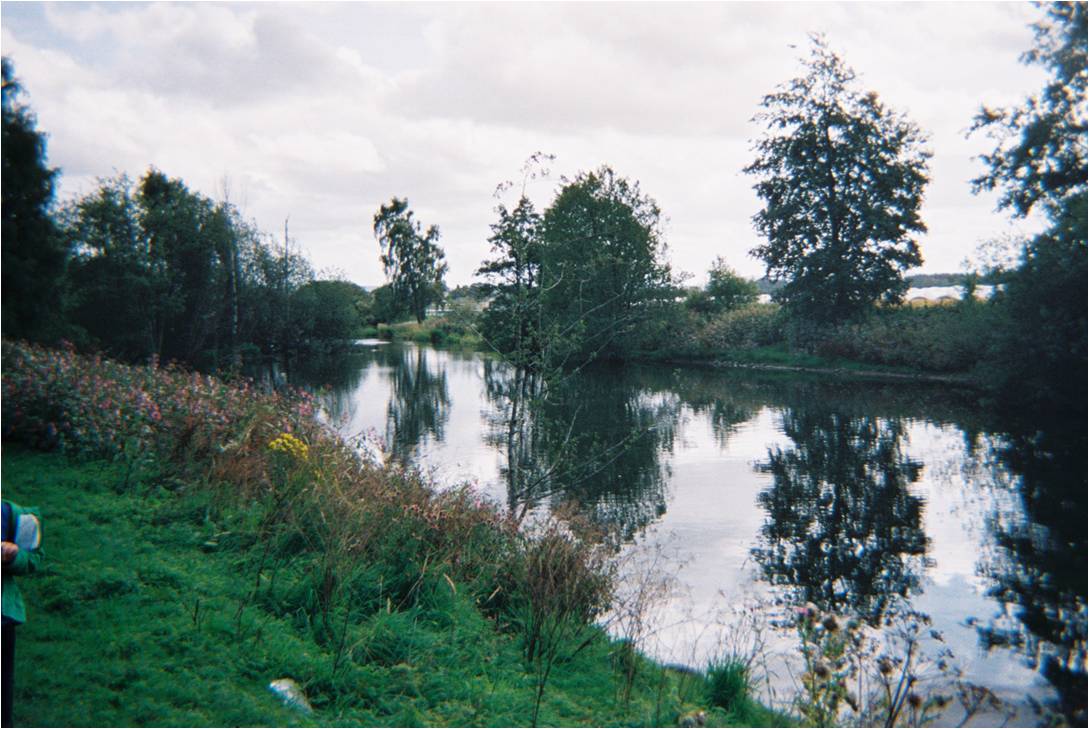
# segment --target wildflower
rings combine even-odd
[[[909,695],[907,700],[913,709],[918,709],[922,704],[922,698],[916,693],[912,692]]]
[[[285,432],[270,442],[268,448],[273,451],[281,452],[300,460],[307,460],[309,453],[309,447],[303,442],[289,433]]]
[[[813,669],[814,674],[821,679],[826,679],[830,676],[831,672],[827,664],[823,661],[817,661]]]
[[[834,615],[828,615],[822,622],[823,627],[829,632],[833,633],[839,630],[839,624]]]
[[[890,662],[886,658],[882,658],[878,665],[878,669],[881,674],[885,676],[889,675],[892,672],[893,668]]]

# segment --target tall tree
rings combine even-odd
[[[9,57],[2,58],[2,175],[0,181],[2,197],[2,331],[7,336],[37,339],[49,336],[50,327],[59,321],[61,284],[67,253],[63,238],[58,235],[50,214],[57,171],[46,164],[46,135],[38,130],[36,118],[31,109],[19,100],[22,90]]]
[[[539,335],[541,320],[540,313],[541,217],[527,194],[529,182],[549,176],[548,166],[556,156],[539,151],[529,157],[521,169],[522,177],[519,197],[514,207],[510,208],[500,201],[495,210],[499,218],[491,227],[490,245],[495,258],[483,262],[475,274],[484,278],[486,283],[477,285],[492,299],[481,319],[481,329],[485,339],[491,347],[505,355],[509,362],[520,367],[539,368],[541,349]],[[516,184],[512,181],[504,181],[497,186],[494,196],[499,199]]]
[[[124,175],[100,181],[98,189],[62,209],[63,235],[74,249],[67,280],[70,320],[91,342],[122,358],[142,361],[153,354],[199,367],[236,366],[243,349],[282,352],[307,339],[322,337],[313,311],[330,314],[330,308],[290,309],[286,302],[292,297],[311,302],[322,300],[296,291],[314,278],[308,261],[287,251],[277,256],[254,226],[243,220],[233,205],[215,202],[189,189],[183,182],[152,169],[137,183]]]
[[[670,279],[669,267],[662,261],[664,247],[660,227],[661,213],[656,201],[641,192],[638,182],[630,182],[605,165],[594,172],[582,173],[563,187],[541,221],[541,258],[540,281],[544,326],[540,334],[553,350],[552,361],[569,364],[600,357],[622,357],[627,351],[630,337],[649,316],[651,302],[663,296]]]
[[[1000,357],[1001,385],[1014,396],[1044,397],[1046,403],[1084,411],[1086,402],[1087,272],[1087,12],[1085,3],[1058,2],[1044,5],[1045,18],[1035,25],[1035,47],[1021,56],[1025,63],[1043,65],[1052,75],[1041,94],[1030,97],[1016,108],[999,110],[982,109],[972,130],[984,129],[997,141],[993,152],[982,157],[989,170],[974,181],[974,190],[1000,190],[999,207],[1020,218],[1042,209],[1050,226],[1025,247],[1020,265],[1009,279],[1007,294],[1010,318]]]
[[[898,301],[906,289],[902,273],[923,261],[913,235],[927,230],[919,215],[931,153],[924,148],[925,137],[916,125],[883,105],[875,92],[863,92],[856,86],[856,74],[817,36],[813,36],[807,74],[789,81],[764,98],[755,119],[767,126],[764,135],[754,145],[758,158],[743,170],[757,178],[754,188],[765,206],[752,220],[767,242],[752,251],[766,263],[769,278],[787,281],[778,294],[791,310],[809,320],[836,321],[865,313],[876,300]]]
[[[408,206],[408,200],[394,197],[389,204],[382,205],[373,218],[373,230],[382,250],[381,260],[397,300],[413,314],[418,322],[422,322],[429,304],[441,302],[443,294],[443,281],[447,268],[442,249],[438,246],[439,230],[433,225],[424,230]]]
[[[1028,98],[1019,106],[1006,109],[983,108],[974,120],[973,131],[985,128],[996,141],[995,150],[980,157],[989,169],[973,181],[975,191],[1000,189],[999,208],[1010,210],[1016,217],[1025,217],[1038,205],[1054,223],[1073,213],[1084,216],[1087,185],[1086,117],[1087,67],[1087,8],[1083,2],[1057,2],[1043,5],[1046,17],[1034,25],[1035,47],[1021,55],[1022,62],[1046,67],[1053,75],[1040,94]],[[1085,230],[1083,225],[1079,234],[1084,244]]]
[[[497,206],[498,221],[491,226],[492,234],[489,238],[495,258],[484,262],[476,273],[489,281],[489,291],[494,295],[482,321],[485,338],[497,349],[507,355],[514,364],[521,366],[529,365],[539,349],[536,333],[539,322],[538,312],[539,296],[540,244],[539,231],[541,218],[534,208],[533,203],[523,194],[514,208],[509,210],[503,203]]]

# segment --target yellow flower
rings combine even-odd
[[[288,433],[283,433],[269,443],[268,448],[273,451],[281,452],[300,460],[307,460],[309,453],[309,446],[294,436]]]

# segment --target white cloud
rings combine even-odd
[[[746,254],[758,241],[748,221],[759,205],[741,168],[751,159],[749,140],[760,132],[750,121],[762,95],[799,72],[808,31],[823,31],[868,86],[931,133],[935,154],[924,214],[931,231],[922,242],[927,271],[956,269],[981,239],[1007,230],[1007,217],[993,212],[994,198],[972,197],[967,181],[981,169],[971,157],[986,148],[985,140],[963,138],[978,105],[1011,103],[1042,85],[1042,74],[1016,61],[1031,41],[1032,8],[1019,4],[734,4],[262,4],[46,4],[42,13],[4,5],[2,51],[13,58],[43,129],[50,133],[50,162],[64,169],[63,195],[88,191],[95,177],[125,171],[137,177],[151,164],[211,196],[228,176],[234,196],[265,230],[278,233],[290,213],[292,233],[311,254],[318,269],[339,268],[361,283],[377,284],[382,276],[369,223],[376,207],[394,195],[407,196],[423,221],[441,226],[453,283],[466,282],[486,254],[495,183],[514,176],[524,159],[536,149],[557,153],[556,172],[570,175],[608,162],[658,200],[670,221],[667,231],[673,266],[703,276],[714,257],[721,254],[746,275],[759,275],[762,267]],[[535,185],[538,204],[545,205],[555,181]]]

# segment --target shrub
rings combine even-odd
[[[969,372],[985,363],[994,349],[1001,315],[998,305],[968,301],[949,306],[879,308],[863,320],[821,329],[807,329],[801,324],[795,325],[794,338],[798,346],[822,357],[847,359],[944,373]]]
[[[751,304],[741,308],[725,312],[712,319],[704,330],[702,337],[706,348],[713,352],[734,349],[745,349],[766,346],[782,342],[785,336],[784,323],[784,315],[778,305],[770,304]]]

